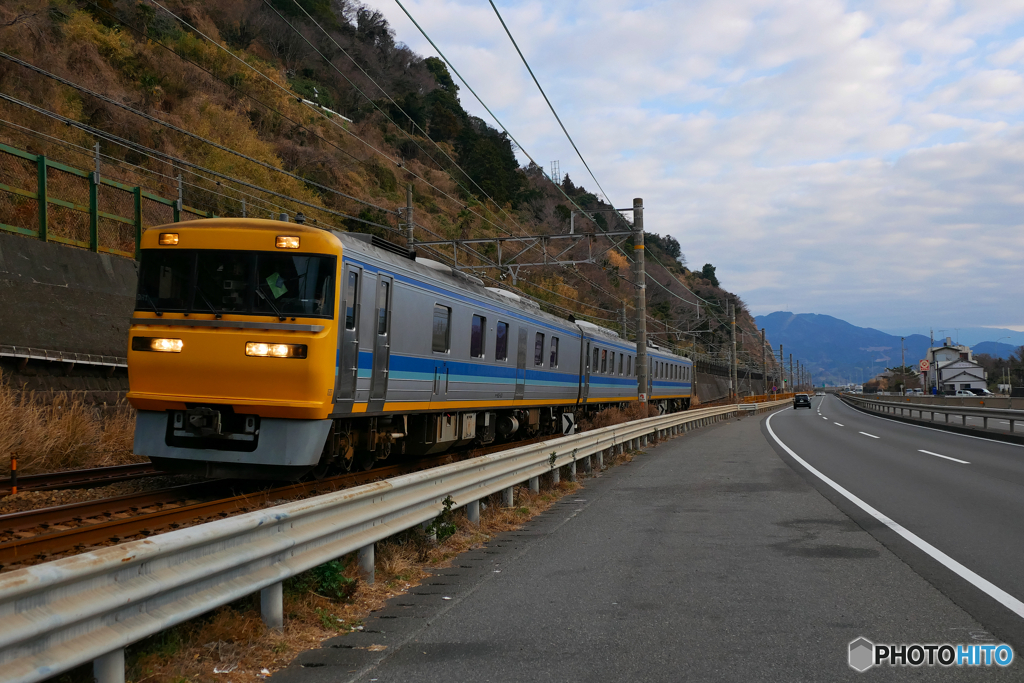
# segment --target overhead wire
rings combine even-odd
[[[128,148],[151,158],[159,157],[181,166],[191,168],[248,188],[274,196],[292,203],[345,219],[359,222],[395,232],[396,228],[343,213],[268,189],[201,166],[164,152],[150,148],[105,131],[58,114],[6,94],[0,92],[0,99],[16,104],[89,133],[94,136]]]
[[[201,142],[214,148],[228,153],[272,171],[286,176],[303,183],[361,204],[375,208],[389,214],[397,214],[395,211],[352,196],[280,168],[269,163],[255,158],[194,133],[99,93],[1,51],[0,57],[100,100],[129,112],[135,115]]]

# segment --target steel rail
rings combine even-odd
[[[163,474],[154,469],[151,463],[132,464],[27,475],[19,474],[17,484],[20,491],[42,491],[103,485]],[[0,479],[0,493],[9,493],[12,487],[10,478]]]
[[[790,403],[786,400],[769,403],[723,406],[654,417],[524,446],[223,519],[18,570],[0,576],[0,661],[7,681],[28,683],[48,679],[92,660],[101,683],[124,681],[123,647],[260,590],[265,615],[280,614],[281,583],[289,577],[356,550],[372,549],[374,543],[436,517],[449,495],[458,507],[473,505],[482,498],[585,459],[644,445],[647,440],[690,430],[734,415],[761,412]]]

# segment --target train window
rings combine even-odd
[[[594,348],[593,353],[593,360],[591,368],[591,372],[595,374],[598,370],[599,365],[599,349]]]
[[[356,307],[358,288],[358,273],[350,271],[346,289],[346,329],[354,330],[356,326],[356,317],[355,313]]]
[[[451,309],[435,303],[433,316],[432,337],[432,348],[434,352],[440,352],[444,353],[449,351],[449,334]]]
[[[508,340],[508,323],[498,321],[496,331],[496,340],[495,359],[503,361],[507,360]]]
[[[477,358],[483,357],[484,353],[484,332],[486,328],[486,319],[478,315],[473,315],[472,320],[470,350],[470,356]]]
[[[558,366],[558,349],[559,339],[556,337],[552,337],[550,345],[550,362],[549,364],[552,369]]]
[[[607,350],[601,350],[601,372],[606,374],[607,370]]]
[[[631,377],[632,373],[632,356],[627,356],[627,364],[626,375]]]
[[[544,357],[544,334],[540,332],[536,333],[535,348],[535,365],[539,366],[543,365]]]
[[[377,335],[386,335],[388,332],[387,326],[390,294],[390,282],[386,281],[381,281],[381,289],[379,293],[380,298],[378,312],[378,324]]]
[[[328,316],[333,314],[335,258],[327,256],[274,253],[258,253],[256,257],[256,286],[254,312],[280,316],[288,314],[295,315]],[[219,294],[223,297],[229,289],[242,295],[250,287],[247,274],[243,283],[238,276],[231,278],[239,281],[230,283],[226,278]],[[199,264],[203,262],[203,251],[200,251]]]
[[[619,355],[618,368],[618,374],[621,375],[623,374],[623,370],[624,354],[620,353]]]
[[[142,251],[138,285],[136,310],[186,310],[195,257],[195,251],[179,251],[147,249]]]
[[[202,250],[198,254],[192,310],[200,312],[241,312],[249,309],[248,294],[252,258],[245,252]],[[290,289],[283,283],[281,290],[275,290],[274,298],[281,296]],[[261,283],[261,288],[266,288],[266,283]]]

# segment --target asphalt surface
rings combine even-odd
[[[955,604],[818,491],[807,470],[765,439],[764,416],[730,420],[662,443],[626,464],[584,481],[585,487],[517,531],[500,535],[483,548],[470,551],[366,620],[364,632],[341,636],[297,657],[291,666],[271,677],[275,681],[310,683],[350,681],[796,681],[937,679],[948,680],[1021,680],[1019,661],[1007,668],[875,668],[861,675],[847,665],[848,644],[861,635],[876,643],[998,643],[983,624]],[[816,448],[849,435],[872,441],[811,411],[774,413],[772,426],[792,439],[814,432]],[[850,450],[851,454],[872,452],[874,444]]]
[[[765,425],[793,452],[811,466],[936,550],[929,552],[888,528],[815,475],[806,474],[809,481],[910,565],[1016,649],[1024,648],[1024,581],[1024,543],[1024,446],[900,422],[853,409],[834,396],[815,397],[812,410],[790,410],[772,417]],[[978,587],[985,580],[1009,596],[993,596]],[[968,577],[937,556],[939,552],[977,576]],[[778,449],[785,460],[794,461],[783,449]]]

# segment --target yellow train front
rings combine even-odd
[[[138,411],[134,451],[150,458],[158,468],[214,476],[295,478],[318,465],[332,424],[330,419],[337,343],[336,305],[339,295],[338,273],[342,252],[341,243],[332,233],[289,223],[251,219],[214,219],[180,223],[144,232],[136,309],[132,320],[128,356],[130,384],[129,400]]]

